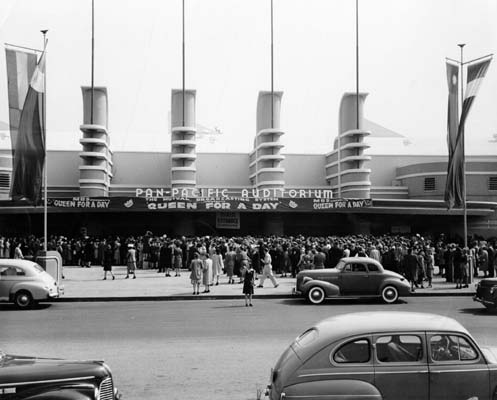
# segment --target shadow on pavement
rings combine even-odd
[[[318,305],[313,305],[303,298],[295,297],[297,298],[285,299],[280,300],[280,304],[292,306],[296,306],[300,305],[305,306],[313,306],[317,307],[339,305],[347,305],[370,304],[385,304],[378,298],[350,298],[346,299],[342,298],[330,299],[326,299],[322,304]],[[407,304],[408,300],[400,299],[394,304]]]
[[[51,304],[44,303],[40,304],[40,303],[36,304],[32,307],[28,309],[24,310],[19,309],[18,307],[13,304],[9,303],[0,303],[0,312],[9,311],[24,311],[43,310],[48,308],[51,307]]]
[[[485,308],[480,306],[480,307],[477,306],[473,308],[463,308],[459,309],[459,312],[462,313],[467,314],[471,314],[481,316],[495,317],[497,314],[497,310],[489,310]]]

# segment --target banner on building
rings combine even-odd
[[[40,58],[39,62],[32,77],[20,116],[18,133],[16,142],[13,165],[11,195],[12,199],[26,199],[37,204],[41,198],[41,192],[43,176],[43,169],[45,158],[45,122],[42,108],[45,89],[44,85],[45,63],[45,51]]]
[[[240,229],[240,212],[217,212],[216,215],[216,229]]]
[[[29,87],[31,79],[37,64],[37,56],[35,52],[11,46],[6,45],[6,61],[8,92],[9,114],[9,122],[12,153],[14,157],[21,114]]]
[[[464,149],[465,134],[464,130],[465,122],[480,86],[485,76],[491,61],[493,57],[487,57],[469,65],[467,71],[467,84],[463,102],[462,109],[457,131],[457,135],[454,149],[449,148],[449,157],[445,198],[449,209],[455,206],[461,207],[465,206],[464,167],[465,158]],[[454,152],[451,157],[450,151]]]
[[[321,212],[346,210],[373,207],[372,199],[333,199],[313,198],[291,199],[287,198],[265,199],[218,200],[182,198],[150,198],[128,197],[117,197],[95,198],[77,197],[75,198],[48,198],[48,206],[54,208],[93,211],[106,210],[119,211],[164,211],[171,212],[192,211],[226,213],[255,212],[273,212],[278,211],[287,212],[291,211],[300,212]]]

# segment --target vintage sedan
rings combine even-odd
[[[395,303],[400,296],[406,296],[410,294],[410,284],[402,275],[385,269],[378,261],[367,257],[348,257],[341,259],[335,268],[307,270],[302,271],[297,275],[295,293],[304,296],[313,304],[321,304],[326,298],[339,297],[379,297],[386,303]]]
[[[497,278],[485,278],[480,281],[476,287],[476,293],[473,299],[483,304],[488,310],[493,311],[497,311]]]
[[[57,283],[41,266],[34,262],[20,259],[0,259],[0,300],[12,302],[21,309],[33,306],[36,302],[46,300],[51,300],[59,297],[59,287]]]
[[[122,397],[114,385],[112,375],[108,366],[102,361],[75,361],[47,358],[41,358],[11,355],[6,354],[0,351],[0,399],[11,400],[46,400],[50,399],[69,400],[116,400]]]
[[[300,335],[283,353],[272,370],[266,394],[271,400],[290,399],[320,400],[327,399],[367,400],[398,399],[433,400],[447,399],[456,400],[493,400],[497,398],[497,348],[480,348],[468,331],[454,319],[435,314],[404,312],[364,312],[339,315],[323,320]]]

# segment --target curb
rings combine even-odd
[[[120,302],[143,301],[186,301],[219,300],[243,300],[245,295],[212,295],[204,296],[182,295],[172,295],[170,296],[138,296],[116,297],[62,297],[51,302],[55,303],[92,302]],[[471,297],[476,294],[471,292],[461,293],[443,292],[445,293],[415,293],[408,296],[402,297],[402,299],[406,299],[410,297]],[[252,299],[300,299],[304,300],[304,298],[298,296],[283,294],[271,294],[266,295],[254,295]],[[348,300],[345,298],[336,298],[336,300]]]

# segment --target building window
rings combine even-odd
[[[10,174],[0,173],[0,188],[7,188],[7,190],[10,186]]]
[[[488,190],[491,191],[497,191],[497,176],[490,176],[488,182]]]
[[[428,178],[424,178],[424,191],[435,191],[436,187],[435,186],[435,178],[433,177],[426,177]]]

